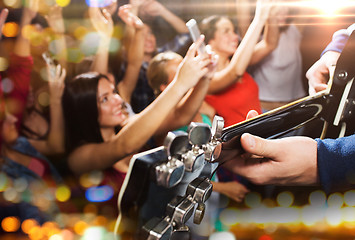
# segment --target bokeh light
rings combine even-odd
[[[336,207],[338,208],[342,207],[344,203],[344,199],[342,194],[338,193],[334,193],[330,195],[329,196],[327,202],[330,208],[331,207]]]
[[[248,193],[245,197],[244,201],[246,205],[247,206],[251,208],[259,207],[261,203],[261,195],[259,193],[253,192],[249,192],[251,193]]]
[[[221,222],[225,225],[228,226],[230,226],[236,224],[241,221],[245,220],[240,216],[241,212],[238,210],[234,208],[227,208],[223,210],[222,210],[219,217]]]
[[[66,186],[59,186],[56,190],[56,199],[61,202],[65,202],[69,200],[71,195],[71,193],[70,189]]]
[[[346,205],[351,206],[355,206],[355,190],[351,190],[344,193],[344,201]]]
[[[56,4],[57,2],[58,6],[65,7],[69,5],[70,4],[70,0],[56,0]]]
[[[86,222],[82,221],[78,221],[74,226],[74,230],[76,234],[83,235],[85,231],[89,226]]]
[[[0,192],[2,192],[6,190],[8,186],[9,182],[9,180],[5,173],[1,172],[0,173]]]
[[[15,8],[19,8],[21,6],[21,2],[23,1],[20,0],[3,0],[3,2],[6,7]]]
[[[8,93],[12,92],[12,91],[14,87],[13,81],[12,80],[8,78],[4,78],[1,82],[1,87],[3,91],[3,92]]]
[[[309,197],[309,203],[313,206],[322,206],[326,204],[326,196],[324,192],[319,190],[312,192]]]
[[[13,22],[8,22],[4,24],[3,29],[2,31],[4,36],[9,37],[16,37],[18,33],[19,27],[17,23]]]
[[[209,240],[219,240],[223,239],[224,240],[236,240],[236,238],[233,233],[229,232],[214,232],[216,233],[211,234],[209,238]]]
[[[24,233],[28,234],[31,230],[33,227],[38,226],[38,224],[36,220],[32,219],[27,219],[23,221],[21,225],[21,228]]]
[[[285,192],[281,192],[281,193],[277,195],[277,199],[276,199],[278,204],[283,207],[288,207],[292,205],[294,200],[294,197],[292,193],[287,191]]]
[[[0,71],[4,71],[8,68],[9,64],[7,59],[3,57],[0,57]]]
[[[10,216],[11,217],[7,217],[2,220],[1,225],[2,229],[6,232],[15,232],[19,230],[20,226],[20,222],[18,218]]]
[[[111,186],[105,185],[104,186],[92,187],[86,190],[85,195],[88,201],[93,202],[103,202],[108,200],[112,198],[114,193],[114,192]]]

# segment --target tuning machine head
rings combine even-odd
[[[220,140],[219,140],[222,135],[222,131],[224,127],[224,119],[221,117],[216,115],[213,120],[211,131],[212,133],[212,137],[209,143],[205,144],[203,148],[205,152],[205,160],[209,162],[214,162],[219,156],[222,149],[222,144]]]
[[[176,185],[180,182],[183,177],[185,170],[185,166],[183,162],[179,160],[182,153],[187,151],[189,145],[187,133],[181,131],[169,132],[164,142],[164,148],[168,156],[168,160],[155,167],[155,176],[157,185],[165,187],[170,188]]]
[[[201,147],[209,142],[211,138],[211,131],[209,125],[204,123],[197,123],[193,122],[189,125],[188,132],[188,140],[191,145],[191,150],[182,155],[182,161],[184,162],[186,171],[193,172],[194,172],[199,169],[204,165],[205,156],[204,155],[204,151]]]
[[[173,229],[171,224],[166,218],[162,219],[156,218],[157,217],[153,218],[144,225],[141,230],[140,234],[139,239],[156,240],[169,240],[171,236],[172,232]]]

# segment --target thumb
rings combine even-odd
[[[241,143],[244,150],[249,153],[260,156],[265,157],[272,158],[279,147],[277,146],[279,146],[275,141],[261,138],[250,134],[248,133],[244,133],[241,137]]]

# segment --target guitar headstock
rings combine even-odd
[[[211,194],[212,190],[212,184],[210,179],[219,164],[207,160],[206,156],[211,156],[220,143],[217,138],[223,127],[223,119],[217,116],[218,122],[216,119],[212,130],[209,125],[202,123],[191,123],[187,133],[182,131],[169,132],[164,142],[163,146],[152,150],[135,155],[131,160],[129,171],[119,196],[119,204],[120,216],[118,221],[121,226],[118,232],[125,231],[128,227],[124,224],[126,218],[134,218],[135,225],[133,230],[134,234],[138,234],[138,239],[164,239],[174,237],[183,238],[189,235],[189,226],[185,223],[193,216],[193,224],[198,224],[202,221],[206,207],[205,203]]]

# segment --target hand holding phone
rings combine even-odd
[[[189,29],[190,35],[193,41],[194,42],[195,42],[199,39],[201,34],[196,21],[195,19],[190,19],[186,24],[187,28]],[[206,47],[205,43],[202,43],[198,50],[198,53],[201,54],[205,53],[206,51]]]

